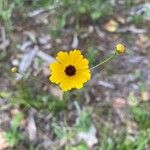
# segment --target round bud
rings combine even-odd
[[[124,54],[126,49],[125,45],[124,45],[120,43],[119,43],[116,45],[116,49],[115,50],[117,54]]]
[[[16,73],[17,71],[17,67],[12,67],[11,70],[12,73]]]

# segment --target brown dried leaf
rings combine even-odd
[[[10,146],[8,144],[3,137],[3,132],[0,131],[0,150],[3,150],[8,148]]]
[[[130,134],[136,134],[136,133],[138,129],[138,128],[137,124],[133,121],[129,121],[131,120],[127,121],[126,125],[127,123],[127,132]]]
[[[59,97],[60,100],[64,99],[63,98],[63,91],[57,87],[51,87],[51,92],[54,96]]]
[[[95,126],[92,124],[88,132],[79,132],[77,136],[79,141],[84,140],[85,142],[89,147],[90,148],[91,148],[96,144],[98,143],[98,140],[96,135],[97,131]]]
[[[79,43],[78,36],[75,32],[73,38],[73,39],[71,47],[73,48],[77,48]]]
[[[123,108],[127,106],[127,100],[122,98],[115,98],[117,99],[113,100],[113,107],[116,108]]]
[[[31,142],[36,142],[37,138],[37,128],[35,123],[34,114],[34,109],[33,111],[31,108],[30,113],[27,120],[27,127],[29,138]]]
[[[117,19],[120,23],[125,24],[126,21],[125,18],[124,18],[121,16],[117,16]]]
[[[142,101],[146,101],[145,102],[150,100],[150,93],[148,91],[144,91],[141,93],[141,97]]]
[[[24,54],[19,66],[19,72],[23,72],[23,73],[27,71],[27,70],[31,64],[33,60],[37,53],[38,49],[39,48],[35,46],[30,52]]]
[[[117,31],[118,27],[118,23],[114,20],[111,20],[107,22],[104,26],[105,29],[110,32],[114,32]]]

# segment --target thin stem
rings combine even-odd
[[[68,130],[67,117],[67,107],[65,111],[64,109],[64,125],[66,129],[66,142],[67,144],[69,139],[68,136]],[[62,99],[63,101],[67,99],[64,98],[64,91],[62,94]]]
[[[29,75],[28,78],[32,79],[44,84],[49,85],[48,83],[40,80],[35,76],[31,75]],[[25,73],[21,72],[16,72],[19,74],[23,75],[24,78],[26,75]]]
[[[95,66],[89,69],[91,70],[96,68],[100,66],[109,61],[116,56],[116,53],[114,53],[107,58]]]

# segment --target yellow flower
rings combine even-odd
[[[125,53],[125,49],[127,49],[124,47],[126,46],[120,43],[119,42],[116,46],[116,53],[119,54],[124,54]]]
[[[56,61],[51,64],[50,65],[51,75],[49,79],[52,82],[60,85],[60,86],[63,91],[67,91],[72,89],[75,88],[79,89],[83,87],[83,84],[89,80],[91,76],[88,64],[89,64],[89,61],[85,58],[83,58],[83,56],[79,50],[72,50],[69,52],[62,52],[62,51],[57,54]]]

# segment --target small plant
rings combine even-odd
[[[56,97],[51,94],[47,94],[47,92],[45,92],[39,89],[41,85],[41,83],[34,83],[34,86],[31,81],[29,84],[29,80],[32,80],[30,79],[23,79],[22,82],[21,80],[19,85],[18,83],[17,89],[18,89],[14,96],[12,100],[13,105],[21,106],[22,108],[27,109],[31,107],[35,108],[38,112],[39,111],[47,113],[51,112],[52,113],[57,113],[63,110],[67,107],[67,103],[68,99],[63,97],[65,99],[61,100],[57,97]]]
[[[94,66],[90,68],[88,59],[84,58],[80,50],[75,49],[68,52],[60,51],[57,55],[55,61],[50,64],[49,68],[51,72],[49,80],[54,83],[59,84],[61,90],[68,96],[67,93],[69,91],[76,91],[73,89],[79,89],[83,87],[83,84],[89,80],[91,76],[91,70],[96,68],[102,65],[116,57],[125,53],[126,48],[122,43],[118,43],[111,54],[105,59],[101,62]],[[42,91],[43,84],[48,84],[42,81],[31,75],[31,76],[26,77],[26,74],[18,72],[16,67],[13,67],[11,70],[12,73],[21,74],[23,78],[18,85],[18,90],[15,95],[13,102],[14,103],[15,101],[17,105],[22,106],[28,109],[30,106],[38,110],[36,111],[44,111],[56,113],[61,110],[66,110],[67,106],[68,99],[65,99],[63,95],[62,101],[51,95],[46,92]],[[82,139],[89,145],[86,141],[84,137],[88,135],[93,138],[96,138],[93,144],[97,143],[96,132],[96,128],[92,122],[92,118],[90,108],[81,112],[78,112],[79,116],[73,128],[68,127],[66,119],[68,118],[65,116],[65,127],[60,126],[56,124],[53,124],[53,130],[57,138],[62,139],[66,146],[70,139],[74,139],[77,135],[77,137],[84,135]],[[83,148],[83,146],[78,146],[78,149]],[[31,79],[38,81],[33,83]],[[17,138],[15,138],[15,142],[11,143],[17,143]],[[38,85],[42,82],[41,86]],[[13,133],[14,137],[16,137]]]
[[[141,104],[137,106],[132,107],[131,110],[133,117],[137,123],[138,123],[141,128],[146,129],[150,128],[150,116],[149,103],[144,104],[146,103],[142,104]]]
[[[1,0],[0,3],[0,19],[4,25],[8,28],[11,28],[12,26],[12,22],[11,20],[12,14],[15,8],[16,9],[18,7],[22,6],[23,4],[23,0],[15,0],[12,2],[11,2],[8,0]]]
[[[53,23],[50,25],[53,32],[51,33],[59,33],[59,30],[67,25],[68,25],[68,20],[72,17],[76,18],[75,19],[73,24],[77,27],[79,27],[82,19],[87,17],[94,21],[95,21],[103,17],[111,15],[112,9],[112,5],[111,0],[94,0],[96,1],[90,0],[59,0],[55,1],[43,0],[38,0],[32,3],[34,7],[49,9],[51,13],[52,11],[54,16],[55,14],[55,19],[54,19],[56,23],[54,25]],[[56,17],[57,15],[57,19]]]
[[[61,126],[54,122],[52,124],[52,128],[54,132],[55,136],[56,134],[57,139],[62,139],[60,140],[64,141],[65,145],[65,150],[87,150],[88,148],[88,146],[84,143],[82,142],[77,145],[74,146],[70,144],[69,143],[70,140],[75,140],[77,135],[77,133],[84,131],[88,131],[91,126],[91,116],[87,114],[89,113],[84,111],[80,114],[79,118],[79,122],[77,122],[77,124],[73,127],[69,127],[66,123],[66,126]]]
[[[139,150],[144,150],[146,146],[147,148],[150,141],[149,131],[149,129],[147,134],[146,132],[141,130],[138,136],[136,137],[131,138],[131,137],[126,136],[124,139],[124,141],[118,141],[117,145],[117,149],[122,150],[134,150],[132,149]]]
[[[80,143],[80,144],[75,146],[71,146],[67,145],[65,149],[66,150],[88,150],[88,146],[84,143]]]
[[[23,114],[21,113],[17,113],[19,114],[16,114],[13,118],[11,122],[11,127],[10,131],[8,131],[4,133],[4,137],[9,144],[10,147],[13,147],[18,144],[18,143],[22,137],[20,132],[18,130],[19,127],[23,118]]]
[[[86,111],[82,111],[79,115],[79,117],[76,123],[76,126],[75,126],[78,131],[89,131],[89,130],[91,126],[92,120],[90,112],[89,112],[85,110]]]
[[[130,17],[130,21],[135,24],[137,25],[142,23],[144,19],[143,20],[143,16],[139,15],[133,15]]]

